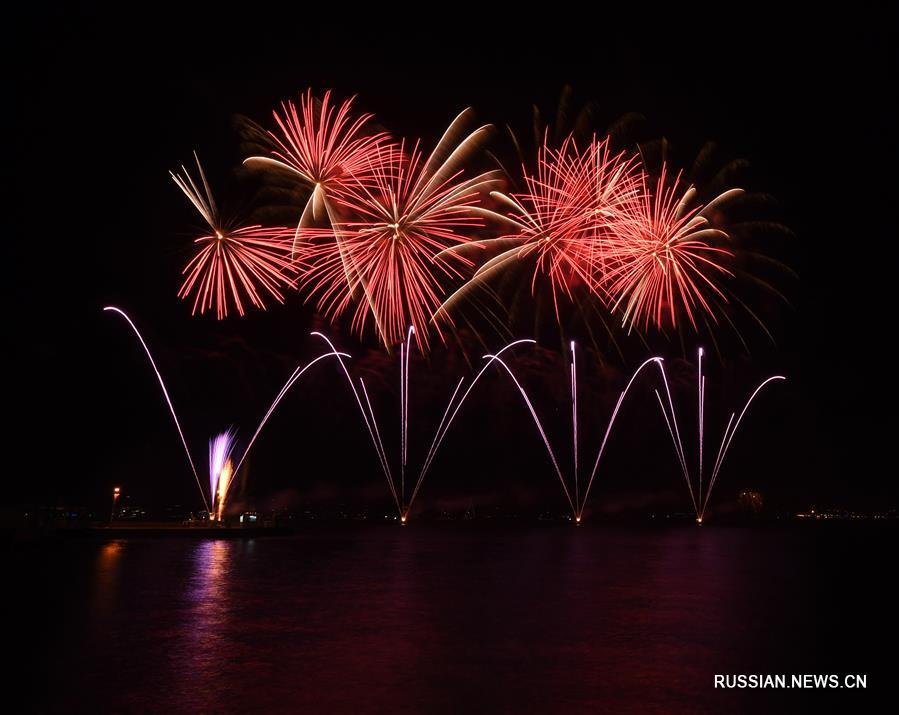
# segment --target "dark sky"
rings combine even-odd
[[[778,198],[780,219],[796,234],[780,253],[800,275],[776,328],[776,348],[757,338],[750,355],[730,354],[710,368],[710,412],[719,417],[769,372],[786,372],[791,380],[761,403],[719,486],[723,503],[743,486],[758,486],[778,505],[897,506],[897,489],[889,456],[895,432],[895,381],[888,360],[894,304],[891,212],[896,181],[896,18],[887,14],[784,17],[782,8],[734,7],[730,19],[653,16],[648,7],[629,16],[541,12],[539,20],[451,8],[447,22],[425,25],[421,13],[351,16],[349,9],[299,9],[293,14],[247,6],[238,14],[177,9],[142,15],[87,6],[39,10],[9,20],[3,52],[12,98],[5,115],[12,221],[6,242],[12,280],[7,303],[7,465],[2,501],[97,503],[115,482],[142,501],[158,503],[196,499],[173,428],[139,347],[121,324],[99,311],[108,302],[127,308],[154,347],[199,463],[205,464],[206,438],[233,423],[245,437],[295,363],[316,353],[306,334],[317,321],[294,295],[286,306],[223,322],[193,317],[175,295],[196,218],[166,174],[198,149],[216,185],[228,184],[240,156],[232,118],[241,113],[267,125],[272,107],[309,86],[359,96],[359,103],[395,133],[432,142],[456,112],[471,104],[483,120],[526,127],[532,103],[552,111],[562,85],[573,84],[578,101],[598,100],[600,127],[631,111],[645,115],[651,136],[665,136],[687,161],[707,139],[717,141],[725,155],[750,161],[754,186]],[[344,383],[327,368],[284,405],[251,462],[249,496],[260,503],[291,489],[309,502],[339,498],[379,504],[387,491]],[[563,506],[534,430],[509,384],[496,377],[472,403],[427,482],[421,507],[495,500]],[[594,503],[606,506],[684,502],[683,486],[650,391],[644,390],[626,410]],[[431,364],[413,364],[412,418],[427,428],[467,365],[458,353],[436,351]],[[538,355],[521,362],[566,453],[565,415],[563,361],[550,341]],[[378,350],[335,328],[333,332],[380,387],[379,407],[391,420],[395,365]],[[586,392],[597,431],[627,375],[644,354],[604,371],[594,370]],[[675,359],[681,349],[671,344],[659,351]]]

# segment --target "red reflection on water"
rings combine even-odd
[[[125,549],[125,542],[116,540],[106,543],[101,546],[97,554],[94,581],[94,595],[92,602],[95,617],[101,617],[115,607],[118,598],[121,573],[121,562]]]

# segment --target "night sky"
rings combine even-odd
[[[705,141],[715,140],[724,156],[748,160],[751,188],[777,197],[776,217],[794,233],[774,250],[800,277],[782,284],[791,305],[778,307],[772,327],[777,345],[751,332],[750,354],[731,346],[710,363],[708,396],[717,434],[725,407],[739,405],[759,379],[775,371],[789,375],[752,412],[721,479],[717,498],[725,505],[743,487],[759,488],[773,506],[895,508],[899,493],[889,457],[895,434],[895,380],[888,358],[894,324],[893,194],[895,190],[897,61],[894,16],[787,17],[753,3],[721,23],[678,16],[650,19],[649,7],[631,17],[564,13],[554,22],[542,8],[539,21],[451,8],[447,22],[427,27],[418,15],[348,18],[349,9],[298,9],[293,15],[247,6],[239,16],[193,11],[121,16],[89,5],[76,9],[45,9],[8,19],[3,51],[12,97],[4,113],[8,183],[6,247],[11,266],[5,328],[7,464],[1,500],[7,504],[103,504],[114,483],[145,504],[194,503],[196,490],[153,376],[128,327],[100,310],[110,302],[127,310],[143,330],[166,377],[198,463],[204,464],[208,437],[234,423],[245,437],[296,363],[318,354],[307,332],[323,324],[298,296],[242,319],[197,317],[175,296],[198,219],[167,175],[197,149],[222,197],[235,185],[240,153],[235,114],[269,125],[272,107],[310,87],[351,97],[393,132],[432,145],[455,113],[471,104],[481,120],[527,129],[533,103],[551,114],[566,82],[579,102],[598,101],[597,129],[632,111],[645,116],[641,137],[667,137],[674,157],[687,166]],[[251,460],[246,498],[255,505],[296,507],[338,500],[386,507],[388,493],[346,386],[333,367],[323,367],[283,405]],[[499,503],[564,510],[564,502],[534,429],[509,381],[494,375],[461,416],[422,492],[419,509]],[[594,510],[687,508],[687,497],[663,423],[648,387],[628,402],[592,503]],[[440,350],[412,366],[412,438],[424,442],[466,364],[460,350]],[[558,340],[542,339],[540,351],[522,351],[515,364],[528,379],[562,452],[568,446],[566,380]],[[631,349],[624,362],[585,360],[585,417],[598,432],[627,376],[650,352]],[[396,361],[336,326],[328,329],[377,387],[376,409],[391,423],[396,396]],[[692,397],[689,366],[674,364],[686,401]],[[653,353],[683,358],[679,344],[656,341]],[[479,362],[482,348],[471,342],[469,358]]]

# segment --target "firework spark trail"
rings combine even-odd
[[[328,337],[321,333],[316,331],[311,334],[324,340],[330,347],[333,353],[337,353],[337,358],[345,375],[371,438],[373,446],[380,459],[384,473],[391,491],[397,504],[398,512],[402,512],[401,508],[397,499],[389,464],[379,447],[380,438],[376,436],[377,425],[373,425],[364,407],[358,392],[340,353],[336,349],[333,343]],[[375,417],[372,412],[372,419]]]
[[[579,507],[579,512],[576,518],[578,523],[582,517],[592,485],[598,470],[599,464],[613,426],[615,422],[620,409],[630,388],[638,376],[647,365],[655,362],[663,373],[663,359],[659,357],[654,357],[646,360],[635,370],[626,386],[620,395],[609,421],[594,464],[590,479],[584,492],[584,495]]]
[[[726,429],[716,464],[713,469],[706,498],[703,504],[703,515],[705,511],[709,497],[735,434],[740,424],[750,405],[762,389],[771,382],[781,380],[786,380],[786,376],[776,375],[768,378],[761,383],[755,390],[750,397],[733,426],[728,437]],[[729,427],[735,414],[732,414],[728,425]]]
[[[426,471],[430,464],[437,440],[443,428],[454,402],[456,396],[461,388],[465,378],[462,376],[457,384],[448,402],[436,431],[430,447],[423,463],[422,474]]]
[[[405,344],[401,345],[400,360],[400,385],[401,407],[401,423],[400,427],[401,441],[401,503],[405,513],[405,474],[408,452],[408,411],[409,389],[409,360],[411,352],[411,339],[415,331],[414,326],[409,325]]]
[[[661,410],[673,442],[675,451],[687,485],[694,508],[698,513],[698,506],[693,491],[692,484],[690,480],[689,473],[682,451],[683,448],[676,436],[676,422],[674,428],[672,424],[658,390],[654,390],[660,405]]]
[[[377,442],[375,445],[376,450],[379,450],[378,455],[381,461],[382,467],[388,476],[388,485],[398,508],[398,512],[402,515],[403,511],[400,499],[397,494],[388,459],[383,443],[378,425],[368,392],[363,379],[360,377],[360,383],[368,410],[368,412]]]
[[[698,493],[699,501],[702,502],[703,457],[704,399],[704,391],[705,379],[702,373],[702,368],[703,348],[698,348],[698,377],[697,382],[698,404],[698,426],[699,448],[698,485]]]
[[[405,384],[404,391],[405,400],[404,431],[404,441],[403,464],[405,465],[407,461],[408,443],[409,412],[408,408],[409,402],[409,361],[411,350],[411,338],[415,331],[414,326],[409,326],[406,342]]]
[[[158,381],[180,437],[186,455],[206,509],[209,512],[209,505],[206,499],[204,491],[182,429],[164,381],[153,357],[142,335],[130,317],[120,308],[113,306],[105,306],[103,310],[117,313],[124,318],[130,326],[140,342],[147,356]]]
[[[326,353],[313,360],[304,367],[301,365],[297,367],[282,387],[275,399],[263,418],[261,425],[265,423],[278,404],[296,381],[307,369],[320,360],[332,355],[336,357],[337,353]],[[340,353],[341,356],[350,357],[348,353]]]
[[[290,389],[308,369],[320,361],[330,357],[351,357],[347,354],[333,351],[320,355],[309,362],[304,366],[298,366],[285,383],[263,417],[249,442],[236,466],[233,470],[233,474],[238,474],[241,467],[245,461],[263,428],[277,407]]]
[[[551,459],[570,505],[576,522],[580,523],[603,454],[611,432],[625,398],[636,379],[647,365],[655,363],[661,367],[663,360],[659,357],[649,358],[636,369],[620,395],[607,425],[589,480],[581,498],[579,483],[577,463],[578,444],[576,415],[577,411],[576,397],[577,393],[575,351],[575,345],[572,340],[572,365],[571,380],[573,427],[574,475],[575,500],[572,501],[569,490],[549,441],[528,395],[508,366],[500,361],[515,383],[526,402]]]
[[[724,449],[727,437],[729,433],[734,420],[736,415],[733,411],[729,418],[726,426],[724,431],[724,435],[720,444],[715,463],[716,467],[719,462],[720,462],[722,453]],[[716,470],[713,466],[713,474]]]
[[[464,382],[464,377],[459,380],[452,394],[438,426],[409,499],[405,500],[404,471],[400,476],[398,489],[383,442],[380,430],[364,380],[360,378],[359,382],[363,393],[361,398],[342,358],[346,353],[338,353],[332,342],[324,335],[316,332],[312,334],[324,339],[337,357],[356,400],[393,498],[401,521],[405,523],[427,473],[454,419],[474,387],[495,358],[490,356],[490,361],[482,367],[460,399],[455,401]],[[400,361],[401,368],[400,377],[401,448],[400,460],[404,469],[408,462],[408,435],[409,355],[414,331],[410,326],[406,339],[401,348]],[[532,340],[517,340],[503,347],[496,355],[500,355],[511,348],[524,343],[536,343]]]
[[[576,349],[575,342],[571,341],[570,345],[571,353],[571,388],[572,410],[573,442],[574,485],[575,487],[575,503],[579,504],[578,467],[578,441],[577,418],[577,383],[576,360]]]
[[[465,378],[461,379],[452,395],[444,417],[433,440],[410,500],[410,506],[416,495],[451,425],[466,399],[487,369],[499,356],[515,346],[523,344],[537,344],[534,339],[519,339],[506,345],[493,356],[486,356],[489,360],[480,370],[455,406],[448,420],[446,418],[455,397]]]
[[[405,367],[405,344],[401,344],[400,351],[400,474],[402,502],[404,506],[404,498],[405,494],[404,487],[405,463],[405,396],[404,385],[405,381],[404,377]]]
[[[538,429],[556,472],[566,497],[572,510],[573,514],[577,520],[578,511],[572,499],[558,463],[544,429],[529,397],[511,370],[505,362],[494,355],[485,355],[485,359],[491,358],[497,361],[507,372],[518,389],[524,400]]]
[[[686,474],[688,471],[686,458],[674,408],[673,399],[669,384],[666,375],[663,370],[663,383],[665,390],[669,408],[672,419],[673,429],[672,434],[675,439],[681,462]],[[657,393],[660,403],[662,398]]]
[[[128,322],[141,344],[156,375],[179,434],[184,449],[202,497],[206,511],[212,513],[189,450],[188,445],[164,381],[152,355],[140,332],[127,314],[116,306],[107,306],[103,310],[116,312]],[[328,357],[349,357],[348,354],[335,351],[320,355],[302,367],[298,366],[281,389],[257,428],[232,473],[237,474],[244,462],[260,433],[277,406],[296,381],[311,367],[318,362]],[[210,441],[210,483],[213,507],[217,494],[216,484],[225,461],[229,459],[234,446],[235,431],[229,430]],[[223,502],[233,481],[231,481],[224,488],[219,498]],[[213,446],[216,450],[215,467],[213,465]]]
[[[408,342],[403,342],[400,346],[400,357],[399,361],[400,369],[400,382],[399,386],[400,402],[400,423],[399,427],[400,447],[400,483],[401,505],[405,507],[405,490],[404,486],[405,478],[406,452],[406,432],[405,428],[406,420],[406,391],[408,388],[408,383],[405,377],[406,365],[406,358],[408,350]]]
[[[697,523],[702,523],[713,488],[715,484],[725,457],[736,432],[750,405],[765,386],[774,381],[785,380],[785,376],[775,375],[768,378],[758,385],[745,404],[738,418],[734,421],[736,413],[732,413],[728,421],[707,486],[704,498],[702,491],[702,461],[704,426],[705,377],[702,373],[702,365],[703,349],[699,347],[698,356],[697,385],[698,395],[699,451],[698,498],[694,493],[679,431],[675,408],[664,369],[660,364],[661,371],[668,399],[667,410],[657,389],[656,395],[674,444],[676,454],[681,465],[694,507]]]
[[[681,438],[672,396],[665,371],[662,369],[661,374],[668,402],[668,408],[671,412],[666,411],[664,404],[657,389],[655,392],[664,416],[674,445],[675,451],[681,465],[691,499],[694,505],[694,509],[698,512],[699,508],[694,494]]]

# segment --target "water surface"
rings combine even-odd
[[[820,705],[862,705],[865,694],[713,690],[715,673],[869,673],[867,696],[884,690],[888,663],[878,659],[873,642],[895,640],[896,588],[886,576],[895,566],[896,529],[854,524],[743,528],[677,526],[673,528],[490,526],[467,523],[405,526],[310,526],[294,536],[241,540],[133,539],[129,540],[67,539],[12,548],[20,601],[15,612],[27,618],[34,650],[30,704],[38,712],[333,712],[337,713],[604,712],[820,712]]]

